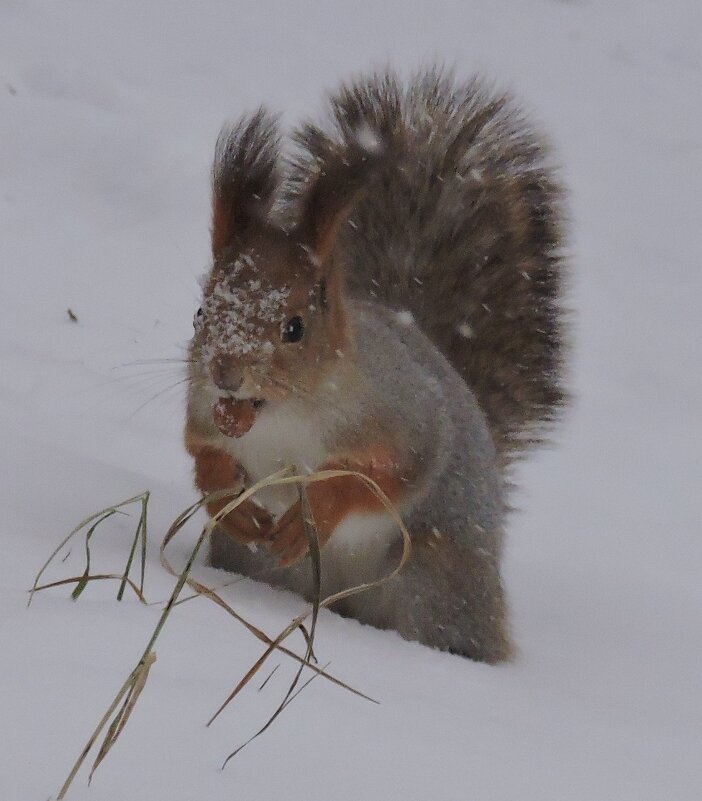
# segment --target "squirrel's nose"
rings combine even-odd
[[[235,392],[240,388],[243,382],[243,376],[242,371],[229,361],[220,359],[215,359],[211,364],[210,369],[211,375],[214,382],[219,389]]]

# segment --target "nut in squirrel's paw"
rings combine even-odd
[[[213,408],[213,420],[218,429],[227,437],[239,438],[248,432],[255,422],[260,403],[254,400],[239,400],[224,397],[219,399]]]

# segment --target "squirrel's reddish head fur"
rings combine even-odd
[[[344,318],[343,277],[333,249],[340,229],[372,172],[378,169],[384,158],[383,149],[358,146],[354,151],[328,149],[317,173],[297,199],[295,220],[285,222],[273,211],[279,189],[279,138],[275,119],[262,109],[219,134],[213,170],[212,221],[213,266],[205,287],[203,304],[196,315],[192,354],[222,391],[263,400],[285,397],[294,392],[310,394],[325,377],[326,369],[349,355],[353,347]]]

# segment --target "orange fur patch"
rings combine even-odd
[[[186,445],[195,462],[195,484],[203,492],[214,492],[218,490],[233,489],[243,484],[245,478],[244,471],[230,455],[211,446],[197,444],[191,439],[186,438]],[[266,540],[269,536],[273,521],[268,512],[260,507],[249,498],[219,522],[220,527],[238,541],[245,543]],[[223,509],[236,495],[208,502],[206,506],[209,515],[213,516]]]
[[[385,510],[383,504],[368,486],[352,475],[312,483],[308,490],[308,496],[318,526],[331,532],[346,516],[356,513],[375,513]],[[387,448],[381,446],[364,453],[363,458],[351,457],[327,462],[319,469],[324,470],[353,470],[361,473],[374,481],[393,503],[399,502],[408,494],[409,482],[403,480],[402,468],[394,454]]]

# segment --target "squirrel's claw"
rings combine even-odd
[[[300,502],[295,502],[283,515],[273,527],[270,538],[269,549],[272,555],[277,556],[281,567],[290,566],[301,559],[308,553],[309,547],[307,536],[304,525],[302,511]],[[319,531],[318,533],[320,548],[326,540]]]
[[[291,506],[275,524],[271,532],[269,548],[272,555],[278,557],[281,566],[289,566],[303,557],[309,549],[303,523],[301,505],[297,502]]]
[[[273,521],[269,513],[253,501],[247,500],[228,514],[219,522],[219,526],[225,530],[232,538],[241,543],[246,544],[268,540],[273,525]]]

